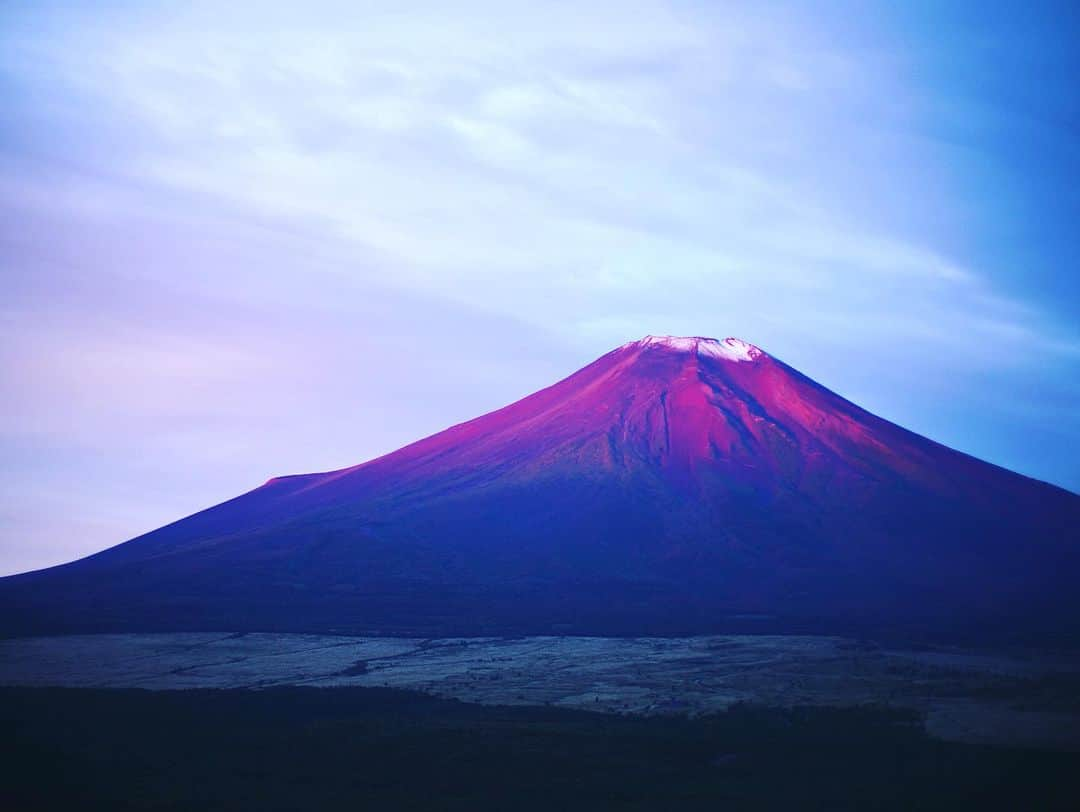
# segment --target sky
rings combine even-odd
[[[89,554],[255,487],[273,476],[353,465],[547,386],[618,345],[648,334],[740,336],[884,418],[992,462],[1080,492],[1080,92],[1080,14],[1067,3],[974,3],[406,2],[13,2],[0,5],[0,574],[39,568]]]

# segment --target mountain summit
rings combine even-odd
[[[525,633],[670,634],[747,630],[1019,635],[1077,629],[1080,610],[1074,587],[1080,572],[1080,496],[967,456],[873,416],[744,340],[649,336],[619,347],[549,388],[369,462],[332,472],[279,477],[239,497],[72,564],[0,580],[0,614],[8,632],[198,629],[346,631],[427,635]]]

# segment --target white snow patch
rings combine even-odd
[[[754,345],[736,338],[729,337],[722,341],[710,340],[702,340],[698,346],[698,354],[739,362],[746,361],[754,361],[762,355],[762,351]]]
[[[661,346],[678,351],[687,352],[691,352],[695,350],[698,342],[698,338],[690,337],[660,336],[652,336],[650,334],[637,343],[641,346]]]
[[[736,338],[729,337],[721,341],[713,338],[699,337],[656,336],[649,335],[638,341],[628,343],[623,347],[661,347],[678,352],[696,352],[699,357],[708,357],[737,362],[753,361],[763,355],[762,351],[754,345]]]

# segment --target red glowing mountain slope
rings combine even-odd
[[[9,609],[13,629],[134,628],[327,629],[461,634],[506,632],[675,633],[755,627],[775,629],[1025,630],[1049,617],[1064,630],[1079,616],[1072,586],[1080,571],[1077,540],[1080,497],[941,446],[869,414],[760,350],[736,339],[651,337],[621,346],[554,386],[375,460],[341,471],[276,478],[243,496],[78,562],[0,582],[0,608]]]

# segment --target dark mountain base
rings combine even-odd
[[[128,591],[111,583],[101,594],[61,582],[48,590],[30,581],[0,597],[0,637],[103,633],[235,631],[421,637],[463,637],[561,635],[624,637],[651,636],[671,637],[718,634],[799,634],[865,637],[902,643],[1011,644],[1080,648],[1080,613],[1072,606],[1048,601],[1035,609],[1004,605],[1000,612],[975,614],[911,594],[878,590],[904,608],[903,613],[885,610],[868,596],[851,596],[851,585],[838,585],[833,594],[849,593],[848,599],[829,606],[775,599],[767,611],[727,604],[707,585],[581,581],[568,583],[491,586],[392,581],[357,584],[280,585],[258,573],[250,579],[237,578],[213,591],[198,591],[185,585],[155,584],[149,596],[140,582]]]
[[[2,808],[26,810],[79,809],[423,809],[427,810],[552,809],[1073,809],[1080,804],[1080,755],[1015,750],[940,742],[926,737],[915,715],[903,711],[735,708],[721,715],[696,719],[622,717],[554,709],[481,707],[388,689],[294,689],[157,692],[69,689],[0,689],[1,756],[7,777],[0,788]]]

